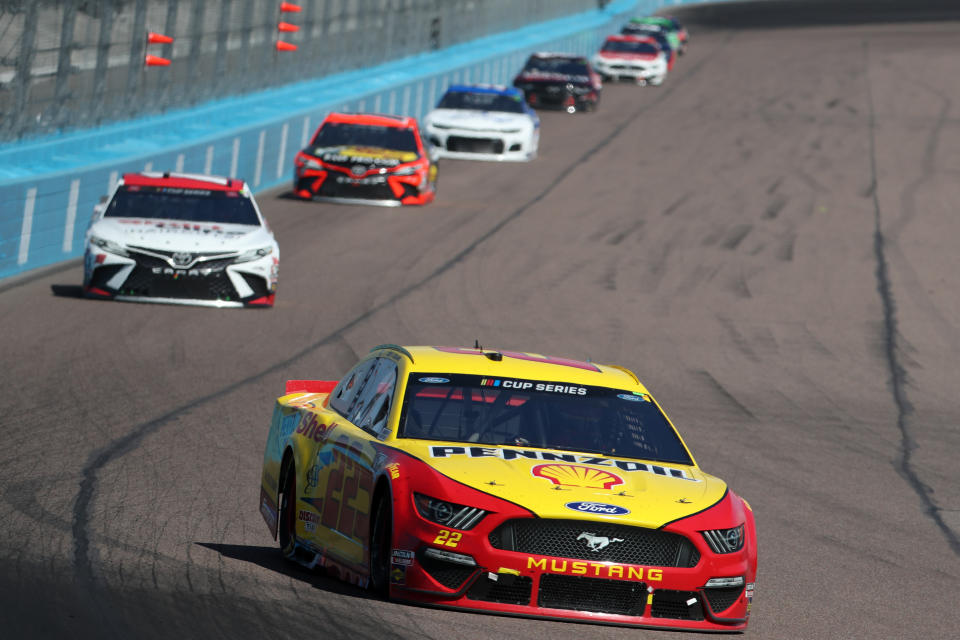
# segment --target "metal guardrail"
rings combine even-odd
[[[187,107],[215,99],[359,68],[438,49],[604,5],[606,0],[290,0],[300,11],[282,13],[279,0],[0,0],[0,142]],[[168,67],[147,67],[144,63],[147,54],[171,61]],[[147,44],[150,31],[174,38],[170,44]],[[279,37],[298,48],[295,52],[276,50]],[[278,32],[279,21],[297,26],[296,32]]]

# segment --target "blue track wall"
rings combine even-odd
[[[82,255],[84,234],[93,206],[125,171],[158,170],[195,172],[244,178],[256,192],[277,186],[292,179],[292,158],[329,111],[373,112],[425,116],[449,84],[458,83],[510,83],[531,51],[558,50],[592,54],[605,36],[616,31],[630,16],[648,14],[668,3],[664,0],[613,0],[602,10],[592,11],[363,70],[326,77],[260,93],[223,100],[193,109],[0,147],[0,279],[32,269]],[[294,53],[285,60],[296,65]]]

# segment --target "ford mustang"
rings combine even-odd
[[[390,206],[426,204],[435,200],[437,167],[424,145],[416,120],[406,116],[330,113],[321,124],[308,146],[295,155],[293,191],[299,198],[355,204],[365,204]]]
[[[275,405],[266,443],[260,490],[260,511],[285,557],[311,567],[321,567],[347,581],[400,601],[512,615],[706,631],[745,630],[754,594],[757,554],[754,519],[750,506],[719,479],[702,471],[662,409],[633,373],[625,368],[529,353],[473,348],[379,345],[338,381],[291,380]]]
[[[604,79],[613,78],[628,78],[639,84],[661,85],[668,74],[669,57],[660,47],[654,38],[634,35],[612,35],[607,37],[601,48],[594,57],[594,66]]]
[[[668,71],[672,71],[679,52],[674,48],[668,35],[668,31],[665,27],[656,24],[638,23],[629,22],[622,27],[621,32],[622,35],[631,35],[652,38],[664,53],[667,57],[667,61]]]
[[[125,174],[102,204],[97,205],[86,234],[83,293],[87,297],[147,302],[160,302],[222,307],[270,307],[274,304],[279,262],[279,248],[248,187],[242,180],[203,175],[147,172],[138,174]]]

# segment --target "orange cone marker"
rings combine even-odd
[[[171,63],[169,59],[164,58],[147,54],[145,57],[145,66],[169,66]]]

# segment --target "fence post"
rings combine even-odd
[[[146,41],[146,0],[136,0],[133,23],[131,32],[130,55],[127,72],[127,78],[126,93],[124,101],[125,108],[128,114],[137,111],[138,94],[144,69],[144,61]]]
[[[14,80],[14,110],[12,116],[13,125],[12,129],[14,133],[20,132],[24,119],[29,116],[27,106],[32,78],[31,78],[35,47],[39,7],[37,2],[27,2],[24,28],[21,39],[21,52],[17,59],[16,72]]]
[[[179,0],[167,0],[167,9],[163,33],[173,36],[176,32],[176,24]],[[164,105],[170,105],[172,97],[171,93],[172,77],[173,75],[172,70],[160,74],[158,84],[160,99]],[[173,61],[174,44],[163,44],[162,57]]]
[[[114,18],[114,6],[112,0],[101,0],[100,29],[98,39],[97,52],[92,95],[93,107],[93,117],[98,125],[108,114],[106,91],[106,82],[109,60],[109,52],[112,40],[111,35]]]
[[[71,99],[69,87],[69,80],[73,72],[72,65],[72,52],[74,48],[74,33],[76,13],[76,7],[74,2],[64,2],[59,49],[55,91],[51,112],[51,124],[59,128],[71,124],[65,120],[71,111],[66,102]]]

